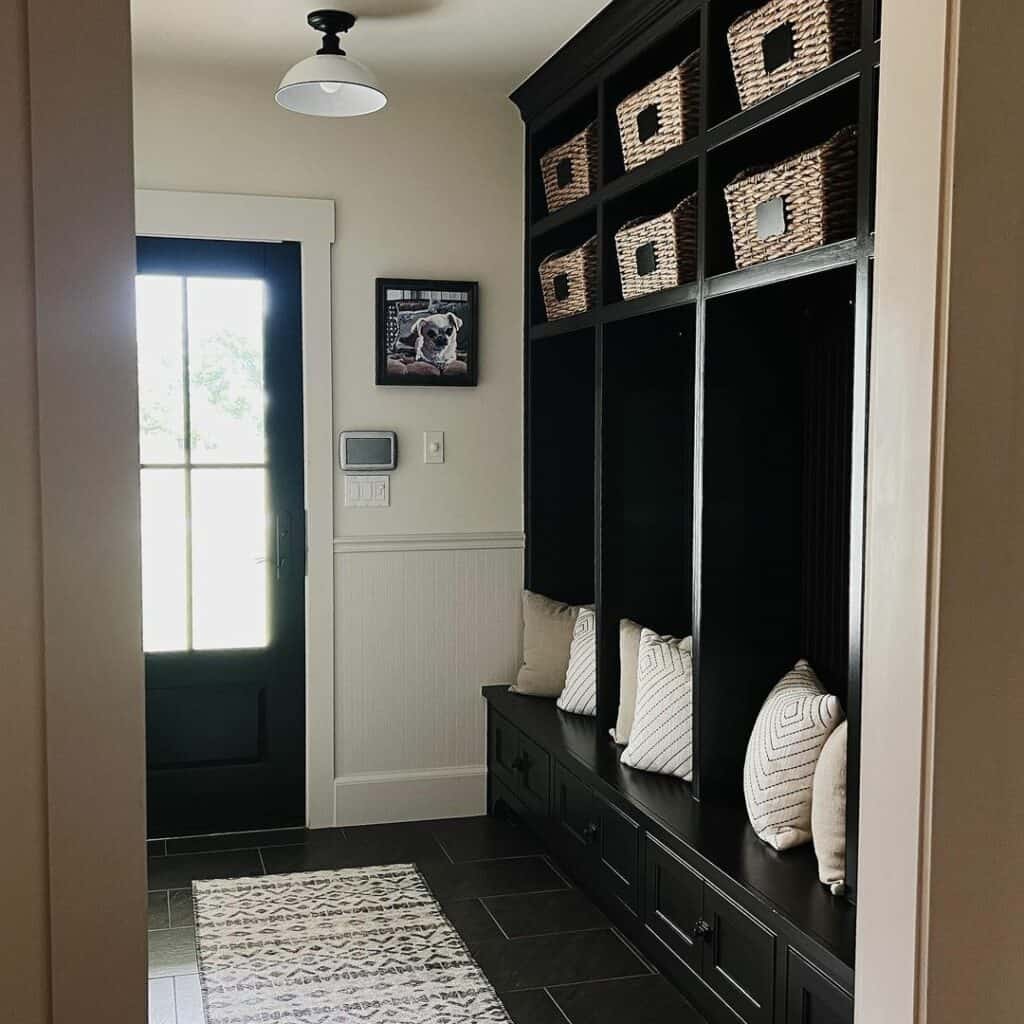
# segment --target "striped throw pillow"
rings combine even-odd
[[[815,769],[826,740],[845,717],[838,698],[826,693],[814,671],[806,660],[802,660],[772,689],[761,708],[748,744],[744,768],[744,793],[748,815],[755,834],[776,850],[784,850],[811,841],[811,812]]]
[[[596,676],[596,616],[593,608],[583,607],[579,611],[574,627],[564,688],[556,703],[559,708],[568,713],[596,717],[597,709]]]
[[[690,781],[693,774],[692,638],[678,639],[660,636],[648,629],[643,629],[640,637],[635,714],[628,743],[622,755],[622,763],[634,768],[678,777]]]

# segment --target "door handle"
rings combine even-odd
[[[589,845],[594,844],[597,840],[600,830],[600,826],[598,822],[590,821],[583,827],[582,834],[584,841]]]
[[[699,919],[696,923],[691,933],[694,942],[706,941],[710,939],[713,930],[711,925],[705,919]]]
[[[279,580],[289,571],[291,558],[292,518],[290,514],[286,512],[277,514],[275,524],[275,544],[274,561],[276,578]]]

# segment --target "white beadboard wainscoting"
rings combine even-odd
[[[336,690],[335,821],[340,826],[484,813],[485,807],[485,718],[480,686],[511,681],[520,663],[523,536],[519,533],[347,537],[335,540]]]

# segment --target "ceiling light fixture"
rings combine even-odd
[[[322,46],[315,55],[300,61],[284,76],[275,95],[276,101],[286,109],[304,114],[327,117],[350,117],[372,113],[382,108],[388,102],[374,75],[366,66],[350,57],[340,47],[339,34],[348,32],[356,22],[355,16],[346,12],[331,10],[318,10],[309,14],[307,20],[310,26],[324,36]]]

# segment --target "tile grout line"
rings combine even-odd
[[[625,946],[647,967],[650,973],[656,975],[660,973],[657,969],[643,954],[628,937],[623,934],[613,923],[611,929]]]
[[[598,984],[609,982],[653,977],[648,973],[631,974],[606,978],[592,978],[578,981],[558,983],[544,986],[545,990],[576,987],[577,986],[591,984]]]
[[[573,1023],[564,1010],[554,997],[547,987],[544,987],[543,990],[546,996],[555,1007],[557,1011],[568,1024],[573,1024]]]
[[[501,924],[487,906],[485,902],[485,898],[478,898],[477,903],[478,901],[487,914],[495,924],[505,939],[511,941],[511,937],[507,933]]]
[[[449,863],[453,865],[456,863],[450,852],[438,836],[431,834],[431,839],[437,844],[448,859]]]
[[[547,854],[545,853],[542,858],[555,875],[560,878],[567,888],[572,889],[576,888],[569,878],[567,878]]]

